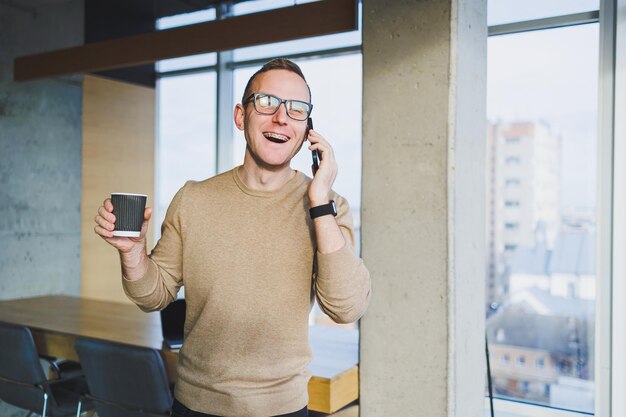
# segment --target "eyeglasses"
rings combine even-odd
[[[251,101],[253,102],[255,111],[261,114],[270,115],[275,114],[278,110],[281,104],[284,103],[287,114],[290,118],[300,121],[303,121],[307,119],[312,111],[313,105],[307,102],[296,100],[285,100],[272,95],[260,93],[252,93],[244,102],[245,105]]]

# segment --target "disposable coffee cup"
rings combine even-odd
[[[143,194],[123,193],[111,193],[111,200],[113,207],[113,213],[115,217],[115,221],[113,235],[123,237],[139,237],[144,219],[144,213],[147,200],[147,195]]]

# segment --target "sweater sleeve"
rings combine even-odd
[[[183,246],[181,230],[181,207],[185,186],[177,192],[168,209],[161,230],[161,237],[149,257],[147,270],[143,277],[136,280],[130,280],[123,276],[123,288],[129,299],[139,306],[145,312],[161,310],[175,299],[179,289],[183,284],[182,270],[183,266]]]
[[[336,199],[338,211],[336,219],[346,243],[342,248],[331,253],[323,254],[318,251],[316,255],[317,261],[317,272],[314,282],[316,298],[321,309],[337,323],[350,323],[356,321],[364,314],[371,296],[371,286],[369,272],[360,258],[354,254],[354,237],[352,216],[347,201],[338,195]]]

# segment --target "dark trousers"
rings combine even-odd
[[[215,415],[198,412],[191,410],[177,400],[175,398],[172,408],[172,417],[221,417]],[[305,407],[298,411],[278,416],[273,417],[308,417],[308,409],[309,408]]]

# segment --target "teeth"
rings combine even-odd
[[[286,136],[271,132],[267,132],[269,133],[264,133],[264,136],[269,139],[275,139],[280,141],[285,142],[289,140],[290,139]]]

